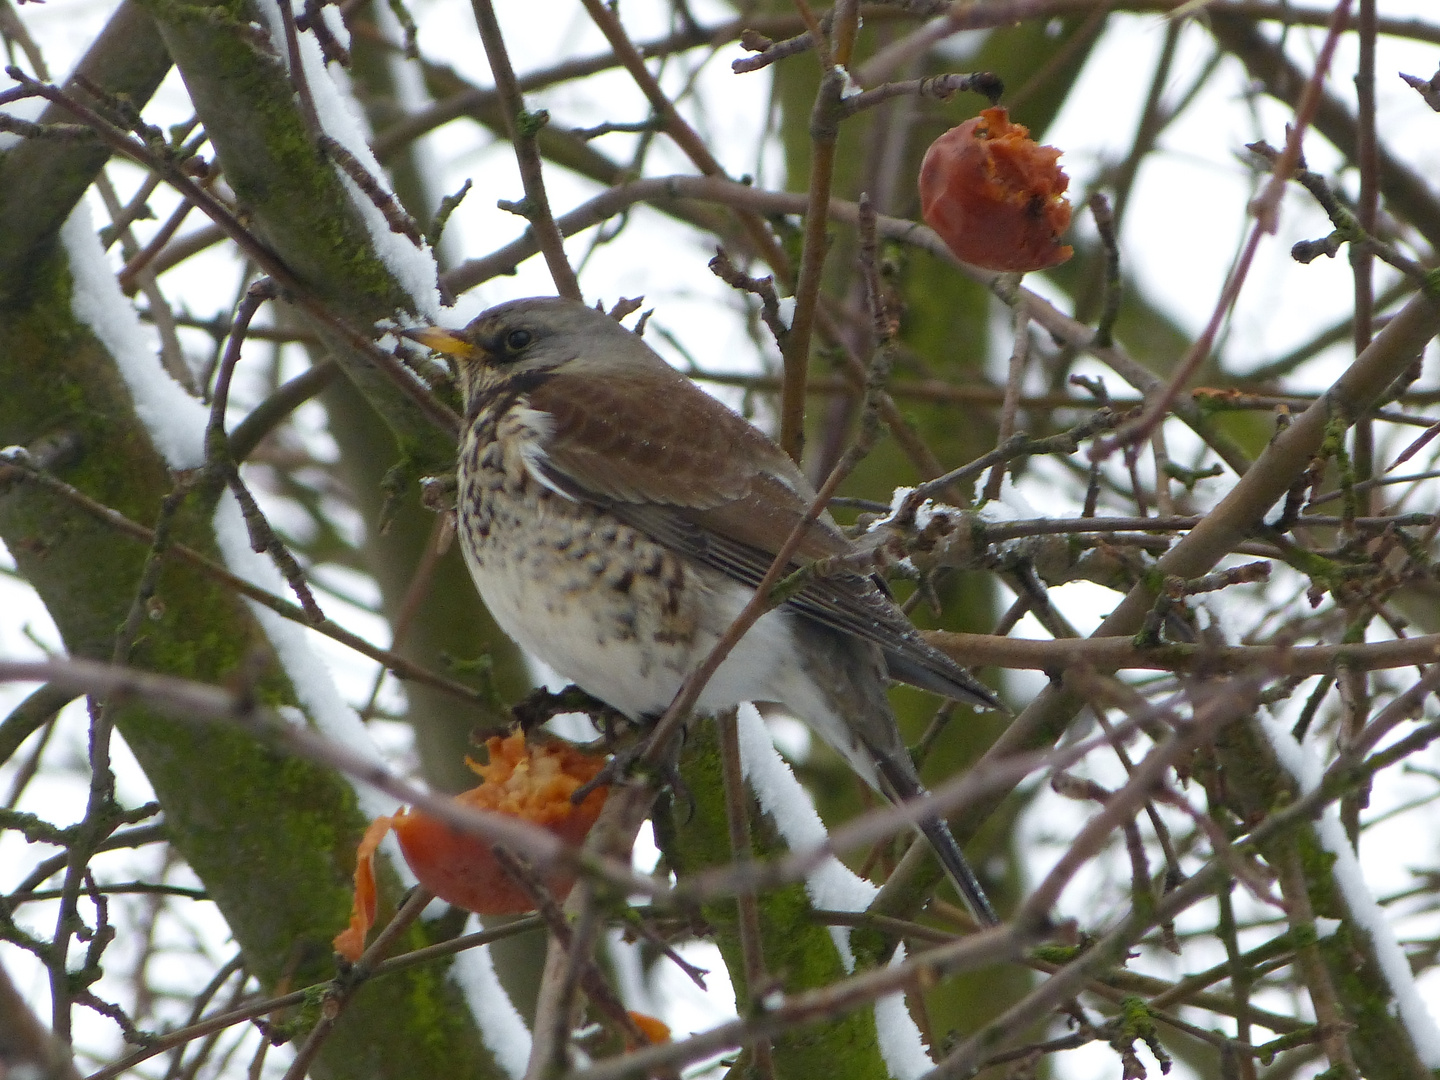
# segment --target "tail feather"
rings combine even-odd
[[[891,679],[909,684],[964,704],[992,710],[1005,711],[1005,707],[990,690],[947,656],[922,641],[918,636],[907,651],[886,650],[884,655],[888,674]]]
[[[973,870],[966,859],[957,841],[943,818],[935,816],[920,820],[918,826],[973,915],[984,926],[997,926],[1000,921]],[[883,788],[888,796],[898,802],[924,795],[926,791],[910,768],[886,755],[876,754],[875,758]]]
[[[939,818],[930,818],[920,822],[919,827],[954,883],[976,920],[984,926],[997,926],[1000,921],[981,885],[945,821]]]

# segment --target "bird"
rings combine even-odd
[[[536,296],[504,303],[483,312],[460,331],[427,325],[403,334],[452,360],[464,407],[457,462],[456,531],[467,566],[485,606],[507,635],[585,691],[636,722],[655,721],[751,597],[779,550],[817,495],[797,465],[768,435],[695,385],[614,318],[575,299]],[[894,803],[926,794],[885,694],[889,679],[900,680],[974,707],[1002,708],[989,689],[923,639],[875,576],[843,569],[816,575],[748,630],[699,694],[695,712],[710,715],[746,702],[776,703],[811,727],[870,785]],[[979,922],[995,925],[995,911],[942,817],[917,824]],[[825,511],[806,528],[791,568],[857,552],[856,546]]]

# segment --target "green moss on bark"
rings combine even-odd
[[[174,721],[132,704],[117,712],[118,731],[137,758],[163,807],[172,844],[198,874],[236,936],[250,970],[271,988],[321,981],[335,974],[330,938],[346,924],[355,847],[364,826],[351,785],[335,773],[279,754],[228,726]],[[0,444],[62,446],[51,467],[55,475],[132,519],[151,523],[173,482],[134,414],[128,393],[103,347],[70,316],[70,277],[62,259],[54,252],[32,268],[27,306],[0,309]],[[19,481],[0,493],[0,532],[23,577],[37,589],[72,655],[109,659],[116,632],[131,604],[147,548],[36,486]],[[487,1077],[499,1074],[442,965],[381,979],[358,992],[315,1066],[319,1077]],[[204,682],[223,682],[267,643],[242,601],[190,567],[172,564],[159,577],[155,620],[148,620],[131,659],[138,666]],[[195,493],[173,523],[174,540],[213,554],[213,494]],[[294,701],[287,685],[273,664],[257,689],[267,702]],[[399,887],[391,874],[384,885],[392,907]],[[402,946],[424,944],[418,928]]]
[[[1367,936],[1356,923],[1333,876],[1335,856],[1325,848],[1314,825],[1305,824],[1265,846],[1265,858],[1278,866],[1291,848],[1299,860],[1309,904],[1317,916],[1342,920],[1335,934],[1318,939],[1319,950],[1345,1021],[1354,1026],[1346,1037],[1362,1074],[1375,1080],[1425,1080],[1428,1076],[1403,1025],[1392,1014],[1394,998]],[[1243,820],[1252,822],[1293,800],[1297,791],[1293,780],[1276,759],[1270,747],[1250,723],[1228,724],[1215,744],[1225,802]]]
[[[715,725],[708,721],[696,725],[687,740],[680,771],[692,800],[655,815],[662,843],[677,872],[690,872],[732,862]],[[829,930],[814,919],[804,885],[796,883],[759,896],[762,949],[769,976],[788,994],[826,986],[847,976]],[[872,1080],[889,1075],[879,1054],[873,1009],[863,1008],[788,1032],[771,1043],[777,1080],[822,1076],[836,1080]],[[746,1016],[758,1007],[747,986],[740,942],[737,906],[734,901],[718,901],[702,908],[735,988],[739,1013]],[[775,857],[786,851],[769,818],[752,811],[752,849],[756,858]]]
[[[228,183],[235,190],[245,222],[330,311],[359,329],[413,308],[415,304],[376,253],[369,231],[346,185],[303,119],[279,53],[285,46],[251,24],[256,20],[245,0],[225,0],[212,4],[191,4],[168,0],[140,0],[156,21],[186,85]],[[403,454],[423,471],[437,471],[453,460],[454,442],[368,359],[322,325],[314,327],[326,347],[394,433]]]

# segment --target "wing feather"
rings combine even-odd
[[[530,406],[547,412],[554,422],[539,465],[549,483],[574,498],[602,505],[633,527],[748,586],[757,585],[816,494],[787,456],[758,430],[668,367],[658,383],[666,397],[663,409],[638,395],[658,385],[653,371],[642,381],[568,371],[566,379],[544,382],[527,395]],[[990,707],[998,705],[989,691],[949,658],[925,642],[875,579],[858,573],[839,572],[815,578],[787,601],[786,607],[803,617],[880,645],[892,677],[956,699]],[[852,553],[853,546],[827,513],[808,526],[792,570],[822,558]]]

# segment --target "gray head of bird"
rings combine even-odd
[[[640,377],[648,371],[664,379],[672,370],[636,335],[609,316],[578,301],[557,297],[536,297],[510,301],[483,312],[460,331],[434,326],[403,331],[403,335],[453,359],[467,403],[476,392],[516,379],[524,380],[562,371],[601,377]]]

